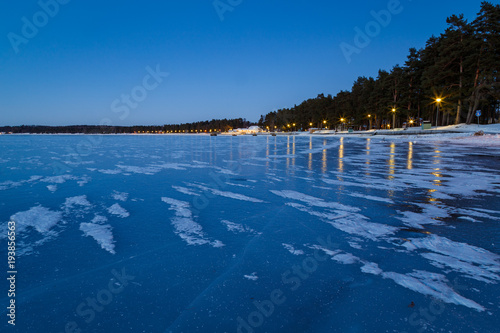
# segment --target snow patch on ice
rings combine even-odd
[[[114,191],[112,195],[112,198],[115,200],[119,201],[123,201],[123,202],[127,201],[129,194],[125,192],[122,192]]]
[[[377,263],[369,262],[363,262],[364,265],[361,267],[361,271],[364,273],[378,275],[382,274],[383,271],[380,269]]]
[[[196,184],[191,184],[191,185],[200,189],[206,191],[210,192],[215,195],[229,198],[242,201],[245,201],[257,203],[265,203],[265,201],[255,198],[247,196],[242,194],[225,191],[222,191],[215,189],[210,188],[202,185]]]
[[[284,198],[303,202],[309,205],[309,206],[318,207],[328,208],[346,211],[353,212],[360,212],[360,208],[348,206],[338,203],[334,202],[326,202],[325,200],[304,194],[299,192],[288,190],[277,191],[275,190],[270,190],[270,192],[276,195]]]
[[[57,191],[57,185],[48,185],[47,188],[49,191],[53,192]]]
[[[251,273],[253,274],[248,275],[244,275],[245,278],[250,280],[255,281],[258,279],[257,273],[255,272]]]
[[[20,234],[27,230],[29,227],[33,228],[38,232],[44,235],[50,232],[51,229],[58,224],[62,217],[62,213],[60,212],[53,211],[40,205],[31,208],[27,211],[19,212],[15,214],[10,217],[11,221],[16,222],[16,233]]]
[[[246,232],[251,233],[260,234],[260,233],[245,225],[240,224],[225,220],[221,220],[221,223],[225,225],[228,231],[230,231],[234,233],[242,233]]]
[[[166,197],[162,197],[161,200],[170,205],[169,210],[175,211],[175,217],[171,219],[171,222],[174,227],[174,232],[189,245],[200,245],[209,244],[215,247],[221,247],[225,245],[219,240],[211,241],[206,238],[201,225],[195,222],[193,218],[193,215],[188,202],[178,200]]]
[[[129,212],[127,211],[117,203],[115,203],[107,209],[109,213],[120,217],[122,218],[126,218],[130,216]]]
[[[388,203],[390,204],[394,204],[394,201],[388,198],[379,197],[375,196],[365,195],[358,193],[348,193],[348,195],[353,197],[366,199],[369,200],[375,201]]]
[[[62,208],[65,214],[69,214],[72,213],[78,216],[81,216],[89,211],[92,206],[92,205],[87,199],[86,195],[80,195],[82,196],[78,196],[67,198],[66,198],[65,202],[62,206]]]
[[[90,223],[80,223],[80,230],[83,231],[85,236],[90,236],[95,239],[101,248],[113,254],[116,253],[114,249],[115,248],[112,231],[112,227],[109,225],[105,225]]]
[[[446,277],[440,274],[423,271],[414,271],[413,273],[403,274],[392,272],[385,272],[381,273],[383,278],[390,279],[403,287],[424,295],[428,295],[447,303],[465,306],[481,312],[485,310],[485,308],[477,303],[460,295],[447,285]]]
[[[282,243],[283,247],[291,253],[291,254],[296,255],[304,255],[304,251],[303,250],[299,250],[295,249],[292,245],[284,243]]]
[[[77,179],[74,176],[70,175],[60,175],[58,176],[46,177],[40,180],[42,182],[57,184],[62,184],[69,180],[72,180]]]
[[[201,195],[187,188],[178,186],[172,186],[172,188],[181,193],[188,195],[196,196],[200,196]]]

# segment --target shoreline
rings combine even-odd
[[[283,137],[281,136],[314,137],[325,138],[329,137],[376,138],[393,140],[442,141],[448,141],[458,143],[474,143],[475,145],[483,143],[489,145],[500,146],[500,124],[481,125],[473,124],[469,125],[461,124],[459,125],[453,125],[423,130],[417,127],[405,129],[385,130],[355,131],[351,132],[345,131],[335,133],[335,130],[321,130],[313,133],[307,132],[269,132],[257,133],[256,136],[268,136]],[[133,136],[204,136],[209,137],[212,133],[115,133],[97,134],[75,133],[1,133],[0,138],[6,136],[33,136],[37,135],[46,136]],[[217,136],[224,137],[251,137],[255,134],[240,134],[223,132],[225,133],[217,133]],[[478,131],[483,131],[482,135],[475,135]]]

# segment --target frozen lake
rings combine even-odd
[[[7,281],[2,282],[2,332],[313,332],[496,332],[500,324],[500,150],[436,142],[413,142],[395,138],[305,137],[113,136],[12,136],[0,136],[0,197],[1,253],[7,271],[7,221],[16,221],[17,245],[16,327],[7,324]]]

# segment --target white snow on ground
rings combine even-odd
[[[118,201],[123,201],[123,202],[127,201],[129,194],[125,192],[122,192],[114,191],[112,195],[112,198]]]
[[[395,131],[372,131],[349,134],[345,132],[339,132],[334,136],[342,136],[346,138],[353,137],[357,137],[379,139],[384,139],[392,141],[414,141],[424,143],[438,141],[454,144],[459,144],[472,146],[493,147],[500,147],[500,124],[481,125],[473,124],[469,125],[462,124],[458,125],[444,126],[423,131],[419,131],[417,127],[406,130],[396,129]],[[323,131],[323,134],[311,134],[314,136],[327,136],[331,137],[334,131]],[[482,136],[474,136],[474,133],[482,131],[486,134]],[[402,135],[383,135],[386,133],[397,133]],[[309,136],[310,134],[301,134],[301,136]],[[437,130],[445,133],[435,133]],[[374,134],[376,132],[376,136],[369,136]],[[416,134],[406,135],[409,133],[414,133]]]
[[[304,251],[302,250],[298,250],[293,247],[294,246],[289,244],[283,243],[282,242],[283,247],[291,253],[291,254],[296,255],[304,255]]]
[[[244,275],[244,277],[250,280],[255,281],[258,279],[257,273],[255,272],[251,273],[253,274],[248,275]]]
[[[56,212],[42,206],[35,206],[27,211],[19,212],[11,216],[11,221],[16,221],[16,233],[20,234],[26,231],[29,227],[33,228],[38,232],[45,235],[60,221],[62,217],[62,212]]]
[[[221,247],[225,245],[219,240],[211,241],[206,238],[201,225],[195,222],[193,216],[190,205],[188,202],[176,200],[176,199],[166,197],[162,197],[161,200],[170,205],[169,210],[175,211],[175,217],[171,219],[171,222],[174,227],[174,232],[189,245],[200,245],[209,244],[215,247]]]
[[[80,223],[80,230],[83,231],[84,235],[93,237],[102,248],[107,251],[113,254],[116,253],[114,249],[115,248],[112,231],[112,227],[109,225],[105,225],[90,223]]]
[[[109,213],[120,217],[122,218],[126,218],[130,216],[129,212],[127,211],[117,203],[115,203],[107,209]]]

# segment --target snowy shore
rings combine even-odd
[[[474,124],[468,125],[464,124],[434,127],[431,129],[423,130],[419,127],[408,128],[404,130],[400,128],[393,130],[381,130],[359,131],[350,132],[346,131],[335,132],[335,130],[320,130],[313,133],[305,132],[276,132],[275,136],[302,136],[325,137],[339,136],[365,138],[379,138],[387,140],[420,141],[444,141],[452,143],[494,146],[500,146],[500,122],[499,124],[481,125]],[[102,135],[127,136],[133,135],[144,136],[201,136],[199,135],[208,136],[208,133],[173,133],[123,134],[96,134],[74,133],[46,134],[24,133],[20,134],[7,134],[10,135],[90,135],[98,136]],[[274,133],[263,132],[256,135],[258,136],[269,136]],[[232,133],[220,133],[219,136],[232,136]],[[251,136],[251,134],[239,135],[237,136]],[[0,133],[2,136],[6,133]]]

